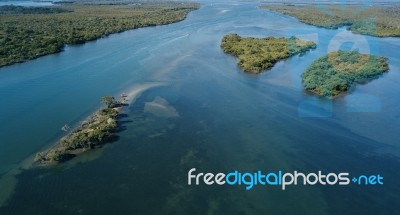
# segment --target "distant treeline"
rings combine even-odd
[[[53,4],[69,4],[80,5],[84,4],[89,5],[133,5],[150,4],[154,5],[159,4],[179,4],[181,3],[176,1],[170,0],[167,1],[163,0],[62,0],[60,1],[54,1]]]
[[[267,5],[262,7],[264,8],[274,10],[297,18],[302,22],[320,27],[332,29],[347,26],[349,30],[355,33],[381,37],[395,36],[396,37],[400,36],[400,5],[384,6],[379,6],[375,5],[372,7],[366,7],[362,5],[346,5],[344,8],[343,5],[321,4],[315,4],[313,5],[298,5],[294,6],[276,5]]]
[[[48,14],[59,13],[72,12],[72,11],[57,7],[27,7],[21,6],[8,5],[4,6],[0,6],[0,13],[1,15],[14,14]]]
[[[106,36],[111,34],[142,27],[169,24],[183,20],[190,11],[197,9],[200,5],[193,3],[178,3],[164,3],[132,5],[77,5],[54,7],[45,7],[25,8],[21,10],[20,7],[13,7],[10,11],[21,11],[17,14],[0,14],[0,67],[37,58],[41,56],[62,51],[65,45],[70,44],[80,44]]]

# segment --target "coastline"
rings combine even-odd
[[[50,147],[45,149],[41,152],[37,153],[31,166],[43,166],[54,165],[65,162],[74,158],[85,152],[99,148],[108,143],[113,141],[117,136],[119,125],[119,118],[125,113],[124,108],[135,102],[136,98],[143,92],[149,89],[160,86],[165,86],[165,83],[145,83],[143,84],[136,85],[128,90],[128,93],[121,93],[121,98],[106,108],[101,108],[96,111],[87,117],[85,119],[81,125],[72,129],[68,127],[66,130],[70,132],[61,138],[54,144]],[[87,134],[96,130],[90,127],[96,126],[96,129],[104,125],[109,126],[105,130],[101,130],[99,136],[101,138],[93,140],[86,136],[82,139],[78,139],[75,137],[83,134]],[[80,145],[75,143],[77,140],[86,142],[90,145]],[[73,147],[68,146],[67,144],[72,145]],[[104,115],[105,111],[107,115]]]
[[[0,50],[0,68],[30,61],[48,55],[63,52],[68,45],[80,45],[103,38],[111,35],[141,28],[173,24],[180,22],[186,19],[189,13],[200,8],[200,5],[195,3],[165,3],[155,6],[151,3],[146,3],[137,9],[133,8],[128,5],[91,5],[81,4],[63,5],[59,8],[67,12],[47,13],[36,13],[31,11],[24,13],[20,13],[0,14],[1,19],[0,23],[6,29],[13,28],[18,29],[11,32],[5,32],[6,39]],[[142,16],[143,15],[138,12],[144,13],[149,18],[141,22]],[[87,20],[85,16],[91,16],[96,18]],[[48,7],[34,7],[38,10]],[[28,34],[23,29],[31,29]],[[81,30],[78,26],[87,26]],[[12,50],[20,50],[18,53]],[[29,6],[24,9],[29,10]]]

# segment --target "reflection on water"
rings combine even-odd
[[[342,30],[327,30],[299,24],[295,19],[258,9],[255,4],[215,4],[205,6],[189,15],[187,20],[171,25],[136,30],[120,34],[30,62],[2,69],[0,78],[4,83],[0,88],[0,93],[5,102],[0,111],[0,119],[10,122],[8,126],[0,125],[0,133],[6,142],[0,144],[6,151],[0,151],[0,163],[4,169],[9,169],[23,158],[49,143],[50,138],[59,136],[60,125],[79,116],[86,116],[98,107],[97,98],[103,95],[122,92],[139,83],[168,83],[141,92],[129,107],[118,141],[60,166],[47,168],[37,168],[21,171],[15,176],[18,180],[12,195],[0,210],[0,214],[255,214],[395,214],[399,209],[399,149],[397,133],[400,102],[394,99],[399,92],[400,77],[398,70],[400,63],[394,46],[400,46],[400,40],[365,37],[369,41],[374,41],[390,59],[390,72],[385,76],[364,86],[357,87],[351,96],[332,101],[305,94],[301,88],[301,74],[312,61],[326,54],[331,39]],[[257,186],[247,192],[243,186],[187,186],[187,171],[196,167],[200,172],[264,171],[349,172],[353,174],[382,174],[386,183],[382,186],[307,186],[289,187],[285,192],[276,187]],[[220,40],[224,34],[232,32],[254,36],[299,34],[306,35],[318,34],[318,48],[304,56],[294,57],[277,65],[270,71],[257,76],[246,75],[237,68],[235,59],[224,54],[219,47]],[[28,141],[15,134],[34,121],[41,125],[40,129],[27,130],[25,135],[35,138]],[[357,105],[376,101],[376,96],[381,103],[365,107],[375,111],[379,104],[382,111],[366,112]],[[9,94],[21,96],[21,100],[14,100]],[[276,25],[280,27],[282,32],[275,32]],[[51,116],[52,121],[38,116]],[[24,114],[29,108],[32,114]],[[17,87],[26,87],[24,92]],[[45,106],[40,101],[47,101]],[[171,42],[171,38],[179,38]]]

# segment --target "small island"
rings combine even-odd
[[[37,153],[34,160],[38,164],[44,165],[55,164],[69,160],[77,155],[89,150],[101,147],[104,144],[112,140],[118,128],[118,120],[120,117],[122,107],[126,105],[125,100],[126,96],[122,95],[120,100],[118,102],[113,96],[105,96],[101,98],[101,102],[107,106],[101,109],[92,115],[77,128],[59,140],[58,143],[48,150],[46,151]],[[68,125],[65,125],[62,129],[68,133],[70,129]]]
[[[345,93],[353,86],[358,83],[364,83],[370,81],[379,77],[380,75],[389,70],[388,62],[388,58],[366,54],[362,54],[356,51],[339,51],[335,52],[332,52],[325,56],[314,61],[302,76],[302,79],[305,90],[309,91],[318,95],[330,98],[335,98]]]
[[[246,72],[256,74],[260,73],[263,71],[271,68],[280,60],[286,59],[297,54],[302,54],[312,49],[316,49],[316,44],[311,41],[304,41],[295,37],[285,38],[284,37],[278,38],[273,37],[259,38],[251,38],[253,37],[243,38],[236,34],[231,34],[223,36],[221,47],[224,52],[232,55],[238,58],[238,66],[242,68]]]

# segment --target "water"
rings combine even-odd
[[[0,6],[8,5],[21,6],[52,6],[53,4],[52,2],[48,2],[32,1],[0,1]]]
[[[400,188],[398,129],[400,125],[399,99],[400,82],[398,50],[400,38],[377,38],[353,35],[353,42],[349,43],[338,38],[346,29],[328,30],[299,23],[296,19],[273,12],[259,9],[252,3],[233,4],[229,3],[211,4],[205,3],[200,10],[192,12],[186,20],[175,24],[128,31],[82,45],[68,47],[64,52],[24,63],[0,69],[0,123],[0,159],[2,198],[7,199],[0,210],[0,214],[231,214],[394,214],[399,211]],[[104,95],[117,95],[143,83],[160,83],[164,85],[144,91],[128,109],[118,141],[59,166],[48,168],[19,169],[29,156],[53,143],[64,134],[60,128],[65,124],[74,125],[100,107],[99,98]],[[354,41],[368,45],[370,53],[388,56],[391,70],[379,79],[367,84],[358,86],[348,96],[334,100],[322,99],[306,93],[301,89],[301,73],[316,59],[326,54],[330,47],[338,45],[344,49],[352,48]],[[187,186],[187,171],[192,168],[205,172],[296,170],[306,172],[349,172],[353,174],[380,174],[384,176],[384,186],[291,186],[285,192],[276,187],[257,186],[247,192],[243,186]],[[297,56],[277,64],[272,70],[257,76],[247,75],[240,71],[233,57],[225,55],[219,47],[222,36],[234,32],[246,37],[283,36],[296,35],[316,41],[319,48],[303,56]],[[166,99],[168,108],[147,110],[146,106],[157,98]],[[177,110],[174,114],[159,111]]]

